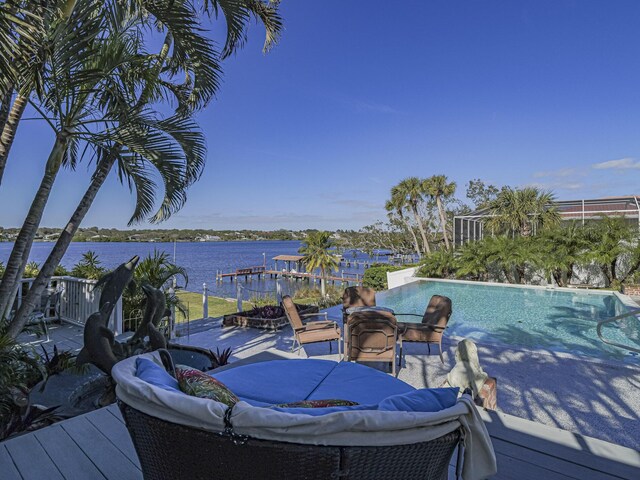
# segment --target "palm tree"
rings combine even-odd
[[[339,264],[336,256],[329,251],[333,245],[330,232],[320,231],[308,233],[308,235],[299,250],[303,256],[302,261],[305,265],[307,272],[311,273],[317,269],[321,271],[321,293],[324,299],[326,295],[326,288],[325,283],[327,271],[337,270]]]
[[[530,236],[538,231],[558,225],[560,218],[557,208],[553,204],[555,197],[551,192],[543,191],[534,187],[527,187],[520,189],[514,189],[506,187],[501,190],[495,200],[490,203],[489,209],[492,216],[487,225],[497,233],[505,232],[513,235]]]
[[[396,196],[389,200],[385,204],[385,208],[389,216],[395,214],[400,221],[404,226],[406,230],[410,233],[414,245],[415,251],[418,255],[422,254],[417,237],[414,231],[412,226],[409,221],[405,215],[404,210],[404,205],[401,198]]]
[[[538,258],[540,267],[550,276],[554,279],[557,285],[563,287],[570,284],[574,271],[575,265],[585,262],[587,253],[589,249],[589,242],[587,241],[585,228],[575,222],[566,227],[558,227],[546,230],[540,237],[538,242],[536,242],[540,250]]]
[[[513,238],[505,236],[491,237],[484,240],[487,251],[487,260],[498,265],[509,283],[522,284],[526,283],[526,274],[527,266],[539,263],[536,251],[530,237],[517,237]]]
[[[457,273],[459,277],[468,277],[474,280],[487,281],[491,261],[489,259],[490,253],[487,247],[487,242],[483,240],[473,242],[468,242],[456,250],[456,261],[458,268]]]
[[[423,223],[418,211],[418,206],[423,200],[423,185],[419,178],[415,177],[410,177],[403,180],[391,189],[391,198],[394,203],[408,208],[412,213],[421,235],[424,247],[424,252],[428,254],[432,252]]]
[[[37,77],[27,79],[34,71],[34,67],[38,62],[33,61],[44,53],[38,48],[44,38],[45,22],[51,20],[54,9],[47,10],[42,2],[18,0],[8,0],[0,6],[0,184],[1,184],[8,154],[14,139],[18,124],[27,105],[29,92],[35,87],[33,80],[37,81]],[[61,16],[68,16],[69,8],[61,8]],[[16,86],[18,86],[16,99],[12,102]]]
[[[448,182],[446,175],[435,175],[424,180],[423,184],[423,188],[425,192],[431,199],[435,200],[439,214],[442,231],[446,249],[450,251],[451,247],[448,236],[446,215],[443,204],[443,199],[446,199],[454,195],[456,188],[456,182]]]
[[[165,198],[152,221],[161,221],[180,208],[186,199],[185,192],[188,186],[198,179],[204,163],[205,153],[204,141],[194,124],[186,118],[174,117],[154,123],[154,127],[168,134],[182,150],[183,154],[175,155],[175,148],[159,143],[164,156],[149,159],[142,155],[131,156],[123,153],[123,146],[133,141],[140,147],[149,142],[149,137],[139,138],[136,128],[124,132],[129,142],[114,143],[108,152],[104,152],[88,189],[59,238],[23,303],[14,320],[18,324],[23,323],[36,304],[45,288],[112,167],[117,163],[121,180],[128,179],[129,185],[137,191],[136,209],[129,223],[142,220],[153,211],[153,193],[157,188],[143,167],[146,162],[158,170],[165,186]],[[145,87],[129,114],[142,111],[154,97],[167,98],[166,92],[177,97],[178,112],[184,115],[206,106],[218,87],[217,74],[219,67],[214,58],[228,56],[241,46],[249,20],[253,17],[262,21],[266,28],[265,52],[277,41],[282,26],[276,5],[268,5],[258,1],[247,0],[230,4],[226,2],[205,2],[205,8],[213,6],[220,9],[227,18],[228,27],[226,48],[219,54],[212,55],[206,40],[198,37],[196,21],[192,12],[184,8],[176,10],[175,6],[169,5],[170,12],[163,14],[156,9],[155,14],[160,17],[172,14],[174,18],[182,18],[177,27],[168,32],[160,52],[155,58],[150,72],[139,72],[146,82]],[[194,78],[192,87],[169,84],[167,77],[166,68],[171,68],[175,77],[181,70],[187,73],[186,78]],[[128,32],[131,28],[130,19],[115,16],[116,27]],[[184,165],[176,175],[172,160]],[[148,134],[148,125],[143,124],[139,130]],[[172,59],[167,60],[172,45],[174,49]],[[183,58],[181,63],[176,63],[175,57]],[[180,42],[173,42],[174,38],[179,38]]]
[[[633,267],[637,270],[638,266],[635,262],[637,256],[633,244],[637,239],[632,228],[623,218],[606,216],[588,227],[586,233],[589,244],[589,251],[586,257],[597,265],[605,278],[606,287],[615,286],[626,278],[629,273],[620,275],[622,268],[622,258],[631,254],[631,268],[627,270],[632,273]]]

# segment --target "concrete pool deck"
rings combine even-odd
[[[478,343],[481,363],[486,372],[498,379],[498,407],[501,412],[572,432],[597,438],[640,451],[640,366],[599,362],[564,354],[544,353]],[[234,359],[242,359],[270,348],[289,352],[292,342],[292,333],[289,327],[275,333],[235,327],[220,327],[221,321],[210,319],[193,325],[190,335],[178,338],[176,342],[213,349],[232,347]],[[453,365],[454,352],[457,342],[453,339],[446,339],[443,343],[445,365],[441,364],[435,348],[429,356],[425,344],[405,344],[405,363],[399,371],[398,378],[418,388],[441,386]],[[328,344],[312,344],[305,347],[300,356],[337,360],[337,354],[329,355]],[[328,310],[330,318],[341,319],[340,306]]]

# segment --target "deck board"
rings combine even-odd
[[[83,452],[94,464],[107,479],[137,480],[142,478],[142,473],[138,466],[133,463],[105,436],[88,420],[85,415],[68,420],[61,425],[64,429],[74,440]]]
[[[88,421],[94,425],[101,433],[109,439],[113,445],[117,448],[139,469],[139,461],[133,443],[124,423],[114,421],[114,415],[106,409],[101,409],[94,412],[94,414],[86,417]]]
[[[27,434],[16,437],[9,442],[5,443],[6,448],[21,476],[26,479],[39,479],[62,480],[64,478],[45,450],[33,434]]]
[[[64,478],[70,480],[84,480],[89,478],[99,480],[105,479],[98,469],[82,451],[74,441],[60,425],[54,425],[49,428],[45,428],[34,432],[35,436],[46,451],[50,458],[54,462]]]
[[[4,445],[0,444],[0,471],[2,472],[2,476],[3,480],[23,480],[17,469],[9,453]]]

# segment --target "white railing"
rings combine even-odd
[[[62,290],[59,307],[57,313],[53,305],[45,312],[45,320],[59,319],[66,322],[83,326],[89,316],[99,310],[100,289],[93,289],[97,281],[67,276],[51,277],[48,287],[52,291],[58,289]],[[116,305],[109,322],[109,327],[117,334],[122,333],[123,321],[122,298]],[[18,293],[16,308],[20,306],[23,297],[31,286],[33,279],[24,279]]]

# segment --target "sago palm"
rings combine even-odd
[[[309,233],[298,251],[303,255],[302,261],[306,268],[307,272],[311,273],[319,269],[321,274],[321,291],[323,298],[326,294],[326,288],[325,283],[327,271],[337,270],[339,265],[338,260],[334,254],[330,251],[333,245],[330,232],[320,231]]]

